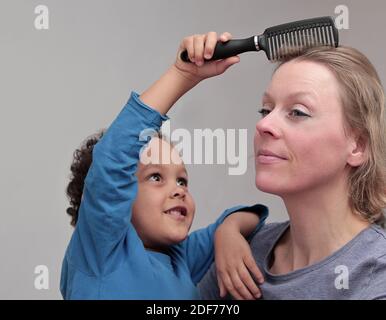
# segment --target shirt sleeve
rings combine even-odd
[[[258,224],[248,239],[252,237],[263,226],[268,215],[268,208],[259,204],[252,206],[239,206],[228,209],[222,213],[222,215],[218,218],[216,222],[203,229],[200,229],[190,234],[188,238],[184,243],[184,247],[187,261],[191,276],[194,284],[197,284],[203,277],[210,267],[214,260],[214,235],[217,228],[230,214],[240,211],[246,211],[253,212],[259,215],[260,220]]]
[[[154,134],[168,117],[162,115],[142,102],[134,91],[129,100],[102,138],[95,146],[93,150],[93,160],[86,177],[81,205],[79,211],[78,221],[70,245],[72,252],[71,256],[76,255],[76,264],[94,274],[101,274],[108,273],[112,266],[117,265],[116,259],[120,256],[115,254],[123,244],[124,240],[129,241],[140,241],[131,223],[131,215],[132,205],[137,193],[137,184],[136,171],[140,152],[151,137],[151,132]],[[131,239],[125,239],[130,228]]]

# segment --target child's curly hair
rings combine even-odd
[[[67,214],[71,217],[71,225],[75,227],[78,217],[78,213],[82,197],[85,179],[92,162],[92,155],[93,149],[96,143],[101,139],[105,132],[105,130],[102,130],[85,139],[81,144],[80,148],[76,149],[73,155],[73,161],[70,168],[71,172],[70,181],[66,189],[66,193],[70,203],[70,207],[66,209]]]
[[[76,149],[73,154],[73,160],[70,169],[71,170],[70,181],[66,189],[66,193],[71,206],[66,209],[67,214],[71,217],[71,224],[74,228],[78,219],[78,213],[82,198],[84,186],[84,182],[92,162],[92,155],[94,147],[106,132],[106,129],[102,129],[96,133],[86,138],[81,144],[80,148]],[[159,131],[154,133],[153,137],[157,137],[166,141],[173,146],[173,143],[164,135]]]

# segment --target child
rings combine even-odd
[[[174,148],[164,140],[154,137],[148,142],[139,138],[144,129],[158,131],[162,122],[168,118],[165,114],[182,95],[204,79],[222,73],[231,65],[238,61],[237,56],[220,61],[202,64],[204,46],[212,52],[218,36],[210,32],[205,38],[189,37],[184,39],[179,51],[187,49],[190,57],[194,56],[196,65],[184,63],[178,58],[174,65],[152,86],[140,96],[133,92],[127,104],[97,144],[89,143],[92,150],[92,162],[90,168],[82,167],[83,172],[87,171],[78,216],[77,209],[72,211],[75,229],[65,255],[62,268],[61,291],[64,299],[200,299],[196,286],[214,260],[213,244],[215,231],[228,234],[241,233],[246,237],[261,227],[268,214],[267,208],[260,205],[249,207],[236,207],[225,211],[214,224],[188,235],[195,209],[193,200],[188,190],[188,179],[185,167]],[[236,287],[241,278],[255,297],[259,297],[258,289],[249,278],[236,274],[230,276]],[[246,264],[247,268],[261,281],[261,272]],[[220,40],[227,41],[231,36],[225,33]],[[228,242],[223,251],[230,250]]]

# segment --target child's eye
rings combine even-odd
[[[266,108],[262,108],[258,111],[261,115],[261,117],[264,117],[269,114],[271,110]]]
[[[152,181],[156,181],[157,182],[161,181],[161,175],[158,173],[155,173],[151,174],[148,178],[148,180]]]
[[[185,188],[188,184],[188,182],[186,178],[178,178],[177,181],[177,185],[181,186],[185,186]]]

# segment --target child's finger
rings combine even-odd
[[[226,289],[232,296],[234,298],[238,300],[243,300],[242,296],[241,296],[235,288],[228,274],[223,274],[222,279],[222,281]]]
[[[232,39],[232,35],[228,32],[225,32],[221,34],[220,37],[220,41],[224,42],[228,41]]]
[[[209,59],[212,57],[217,41],[217,33],[215,32],[209,32],[206,37],[204,53],[204,57],[205,59]]]
[[[219,61],[217,62],[216,60],[217,65],[216,66],[218,74],[220,74],[224,72],[231,66],[234,64],[239,62],[240,60],[241,59],[237,56],[233,56],[235,57],[230,57]]]
[[[203,55],[204,53],[204,47],[205,35],[198,35],[194,36],[193,45],[194,43],[194,60],[197,65],[198,66],[199,66],[203,65],[204,61]]]
[[[249,291],[254,297],[255,298],[260,298],[261,294],[260,290],[253,279],[252,278],[248,270],[247,270],[245,266],[241,266],[243,267],[239,270],[239,275],[241,280],[246,287]]]
[[[217,275],[218,287],[219,285],[220,292],[220,296],[221,298],[225,296],[227,292],[227,291],[220,276]]]
[[[238,273],[233,273],[231,276],[232,283],[235,290],[237,291],[238,295],[242,297],[242,299],[252,300],[254,298],[242,281],[240,278]]]
[[[194,62],[194,48],[193,39],[192,37],[188,37],[183,40],[183,49],[185,48],[187,50],[188,56],[190,61]]]
[[[252,255],[253,254],[249,255],[244,258],[244,262],[249,271],[250,271],[258,283],[261,284],[264,282],[264,277],[257,265]]]

